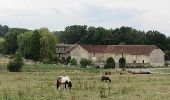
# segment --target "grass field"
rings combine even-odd
[[[105,70],[103,69],[83,69],[72,67],[68,67],[52,65],[36,65],[32,66],[24,66],[23,72],[17,73],[11,73],[6,71],[5,66],[1,66],[0,79],[0,100],[101,100],[156,100],[169,100],[170,96],[170,75],[155,74],[147,75],[130,75],[132,74],[125,75],[121,75],[115,70],[111,70],[112,74],[110,77],[112,81],[111,83],[105,83],[100,81],[101,76]],[[61,75],[69,75],[73,83],[73,86],[71,91],[67,88],[65,90],[63,85],[60,91],[57,90],[55,84],[56,78]]]

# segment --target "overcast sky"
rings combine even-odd
[[[0,0],[0,24],[5,25],[12,27],[21,27],[31,29],[37,29],[43,27],[48,27],[51,31],[58,30],[58,31],[63,30],[66,26],[73,25],[85,25],[99,27],[97,26],[102,26],[107,29],[112,28],[118,28],[122,26],[127,26],[146,31],[151,30],[157,30],[169,36],[170,36],[170,0]]]

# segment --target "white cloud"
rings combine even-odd
[[[102,26],[106,28],[116,28],[122,26],[128,26],[147,31],[150,30],[157,30],[170,36],[170,11],[169,13],[170,5],[169,7],[170,1],[168,0],[0,0],[0,14],[1,12],[0,20],[0,24],[4,24],[8,25],[12,27],[23,27],[27,28],[32,29],[43,27],[47,27],[51,30],[64,30],[65,26],[79,24],[84,25],[84,24],[92,26]]]

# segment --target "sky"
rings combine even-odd
[[[18,27],[32,29],[36,29],[40,28],[45,27],[49,28],[49,30],[54,31],[62,31],[66,27],[72,25],[83,25],[94,26],[96,27],[101,26],[107,29],[114,28],[112,29],[118,28],[122,26],[126,26],[135,28],[135,29],[147,31],[152,30],[156,30],[170,37],[170,8],[169,3],[170,5],[170,0],[0,0],[0,24],[4,25],[8,25],[10,27]]]

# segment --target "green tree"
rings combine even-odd
[[[87,26],[85,25],[80,26],[82,25],[72,25],[74,26],[69,26],[65,28],[65,30],[60,36],[61,43],[62,42],[70,44],[81,43],[84,38],[87,34]]]
[[[74,58],[70,60],[70,64],[73,66],[77,66],[77,60]]]
[[[125,68],[126,66],[126,59],[123,57],[119,59],[119,67],[121,68]]]
[[[31,49],[30,47],[31,51],[31,57],[30,58],[35,61],[38,61],[40,57],[40,32],[39,34],[38,30],[34,30],[36,31],[33,31],[33,33],[31,37]]]
[[[0,27],[0,37],[4,37],[7,32],[9,31],[9,27],[6,25],[2,26],[1,24]]]
[[[31,37],[33,33],[32,31],[28,32],[27,32],[23,34],[18,35],[17,37],[18,49],[19,51],[22,55],[24,57],[27,59],[30,59],[31,55]]]
[[[107,58],[106,64],[104,66],[105,69],[114,68],[115,68],[115,62],[113,58],[112,57],[108,57],[110,58]]]
[[[87,66],[91,66],[92,65],[92,61],[84,58],[80,60],[80,64],[82,68],[86,68]]]
[[[170,50],[170,37],[167,37],[166,42],[166,50]]]
[[[163,34],[157,31],[148,31],[146,34],[146,44],[149,45],[156,45],[162,49],[163,50],[167,49],[166,48],[166,36]]]
[[[18,52],[16,52],[15,57],[12,61],[11,59],[7,65],[7,69],[11,72],[18,72],[22,71],[22,67],[24,64],[21,54]]]
[[[5,40],[2,38],[0,38],[0,53],[3,54],[4,54],[4,48],[3,50]]]
[[[165,60],[170,60],[170,50],[166,50],[165,53]]]
[[[53,61],[51,60],[55,60],[53,59],[54,57],[55,53],[56,55],[56,50],[55,46],[57,42],[57,39],[55,35],[53,35],[55,34],[51,32],[46,28],[42,28],[37,31],[39,31],[41,36],[40,41],[40,58],[43,59],[49,59],[51,63]]]
[[[4,53],[7,54],[15,54],[16,50],[18,49],[17,40],[17,35],[22,34],[24,34],[22,33],[29,31],[27,29],[13,28],[12,29],[11,28],[7,34],[6,33],[4,40],[5,38],[4,49]]]

